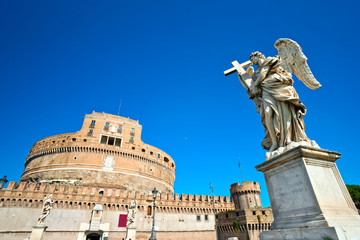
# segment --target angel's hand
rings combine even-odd
[[[261,89],[257,87],[255,87],[248,90],[248,96],[250,99],[254,99],[255,97],[260,95],[261,93]]]

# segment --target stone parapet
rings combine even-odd
[[[0,190],[0,207],[42,207],[43,198],[47,195],[52,194],[54,201],[54,208],[83,209],[91,209],[97,204],[103,205],[104,210],[116,210],[125,211],[128,207],[131,200],[137,200],[140,211],[146,211],[148,206],[152,206],[153,198],[151,194],[145,196],[139,192],[129,191],[122,191],[118,189],[104,188],[86,187],[70,185],[65,185],[43,184],[21,182],[17,184],[14,182],[10,182],[7,188]],[[211,196],[184,194],[179,198],[179,194],[170,194],[161,193],[156,201],[157,211],[163,212],[186,213],[212,213],[234,209],[233,203],[229,201],[228,197],[221,197],[214,196],[216,201],[215,206],[210,202]],[[219,200],[224,198],[224,201]]]

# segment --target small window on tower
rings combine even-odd
[[[109,122],[106,122],[105,125],[104,129],[107,130],[108,130],[110,125],[109,126]]]
[[[158,158],[162,157],[161,156],[160,152],[159,154],[158,152]]]
[[[133,128],[131,128],[131,131],[130,133],[133,137],[135,134],[135,129]]]
[[[133,137],[130,137],[130,143],[133,143],[134,141]]]
[[[91,128],[95,127],[95,125],[96,121],[94,120],[93,119],[90,125]]]
[[[122,133],[122,125],[119,125],[118,130],[119,133]]]

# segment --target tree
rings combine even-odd
[[[358,209],[360,209],[360,186],[358,185],[346,185],[351,197],[355,204]]]

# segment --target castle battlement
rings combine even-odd
[[[0,207],[12,206],[21,207],[42,207],[43,198],[51,194],[55,202],[55,208],[82,208],[89,209],[97,204],[103,205],[105,210],[114,210],[125,211],[132,200],[137,200],[139,209],[147,209],[147,207],[152,205],[153,199],[151,192],[147,195],[142,194],[138,191],[122,191],[118,189],[79,186],[60,184],[45,184],[21,182],[17,183],[13,181],[9,183],[7,189],[0,189]],[[180,194],[160,193],[156,201],[156,204],[160,211],[171,211],[179,213],[201,212],[205,213],[225,211],[235,208],[234,207],[228,196],[214,196],[215,202],[215,206],[211,202],[212,196],[184,194]]]

